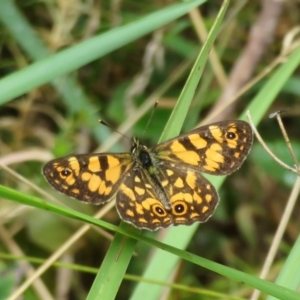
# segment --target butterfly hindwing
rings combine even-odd
[[[121,185],[116,201],[117,210],[121,218],[137,227],[152,230],[156,230],[162,227],[167,227],[171,224],[176,225],[183,224],[188,225],[197,221],[204,222],[212,215],[218,203],[218,195],[212,184],[198,172],[192,169],[176,167],[172,164],[167,163],[161,167],[157,176],[166,196],[167,203],[162,202],[162,195],[159,195],[160,189],[156,190],[154,180],[146,174],[143,169],[137,169],[129,173],[124,181]]]

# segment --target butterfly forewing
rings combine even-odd
[[[247,122],[235,120],[236,121],[227,121],[219,122],[197,128],[189,132],[167,141],[156,146],[153,150],[161,160],[167,160],[175,163],[186,164],[202,172],[217,175],[227,175],[238,169],[242,164],[251,149],[253,139],[253,135],[251,127]]]
[[[132,161],[130,153],[122,153],[120,154],[91,154],[73,155],[62,158],[55,159],[47,163],[43,169],[43,174],[52,186],[59,191],[69,196],[79,200],[94,204],[100,204],[106,202],[116,194],[125,175],[132,167]]]

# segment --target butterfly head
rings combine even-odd
[[[149,151],[147,147],[140,142],[140,140],[135,137],[134,136],[132,140],[131,153],[138,156],[140,151]]]
[[[140,142],[137,138],[133,138],[133,141],[131,149],[132,156],[133,156],[135,161],[139,162],[140,165],[144,168],[150,170],[150,169],[153,165],[153,164],[150,152],[148,148]]]

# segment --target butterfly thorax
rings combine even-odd
[[[140,166],[145,169],[147,169],[148,172],[152,171],[153,172],[154,171],[153,164],[150,152],[148,148],[144,145],[140,143],[140,142],[137,138],[133,138],[132,146],[131,148],[131,152],[133,160],[136,164],[136,167]]]
[[[131,148],[131,152],[134,163],[134,168],[139,170],[141,174],[147,182],[153,186],[158,198],[163,204],[166,209],[171,209],[171,205],[170,201],[162,184],[160,179],[161,175],[159,165],[157,160],[155,154],[144,145],[140,143],[139,139],[134,138],[133,143]]]

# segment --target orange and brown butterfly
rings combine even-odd
[[[215,175],[227,175],[235,171],[240,167],[247,156],[252,145],[253,135],[250,125],[246,122],[238,120],[223,121],[200,127],[157,145],[150,149],[134,138],[130,153],[108,153],[72,155],[52,160],[45,165],[43,169],[44,176],[55,189],[69,196],[91,204],[104,204],[116,195],[116,208],[122,220],[142,229],[154,230],[171,225],[189,225],[197,221],[204,222],[212,215],[219,201],[218,193],[212,184],[201,174],[202,172]]]

